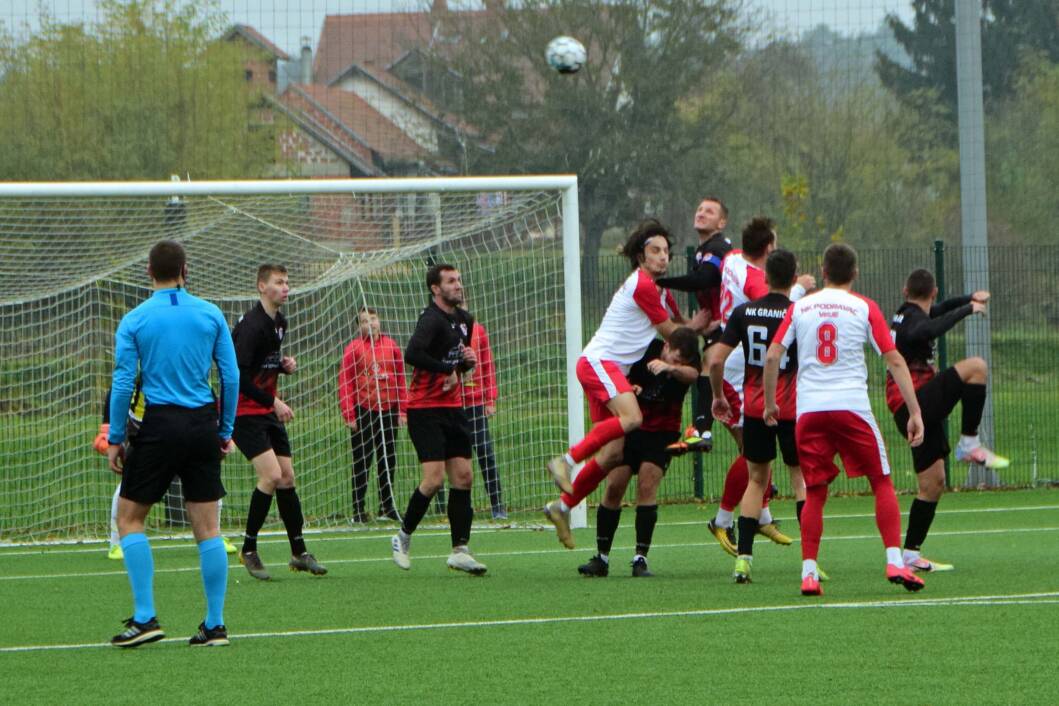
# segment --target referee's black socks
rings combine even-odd
[[[448,501],[447,512],[450,524],[452,547],[466,546],[469,542],[473,518],[473,509],[471,501],[471,489],[450,488]]]
[[[284,524],[287,533],[292,555],[296,557],[306,552],[305,544],[302,535],[304,520],[299,498],[295,488],[276,488],[276,501],[280,516]]]
[[[255,487],[250,500],[243,546],[243,553],[257,552],[257,536],[266,519],[271,507],[273,496],[262,491]]]

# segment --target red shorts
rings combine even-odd
[[[834,461],[836,454],[840,457],[848,477],[889,475],[890,471],[884,442],[875,420],[870,413],[847,411],[805,412],[799,416],[796,426],[796,442],[801,469],[807,487],[829,484],[838,474],[839,470]]]
[[[727,421],[723,422],[728,428],[741,428],[743,425],[743,418],[742,401],[740,393],[728,380],[723,380],[723,392],[731,410],[731,415]]]
[[[611,361],[592,360],[581,356],[576,363],[576,375],[585,392],[589,406],[590,420],[594,423],[603,421],[613,416],[612,412],[606,407],[609,401],[620,394],[634,391],[618,364]]]

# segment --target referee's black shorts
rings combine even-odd
[[[290,458],[292,454],[288,436],[284,424],[279,421],[274,411],[269,413],[260,415],[252,414],[236,416],[232,437],[234,442],[246,459],[250,460],[271,449],[277,457],[286,457]]]
[[[924,439],[921,445],[911,448],[914,469],[918,473],[925,471],[937,461],[944,458],[952,451],[944,430],[943,423],[963,396],[964,384],[955,368],[951,367],[941,372],[917,390],[916,395],[920,406],[924,424]],[[903,405],[893,414],[895,423],[902,436],[906,436],[909,416],[907,406]]]
[[[408,409],[407,414],[407,424],[408,432],[420,463],[443,461],[453,458],[471,458],[471,444],[472,429],[463,408],[426,408],[424,409]]]
[[[796,421],[790,420],[779,420],[776,427],[766,425],[762,418],[745,417],[743,424],[743,438],[744,456],[747,461],[760,464],[771,463],[776,457],[777,441],[785,465],[789,467],[800,466],[795,436]]]
[[[196,502],[219,501],[226,493],[221,480],[221,449],[218,434],[218,419],[215,404],[192,409],[169,404],[147,406],[141,427],[127,451],[121,481],[120,496],[141,504],[152,504],[162,500],[174,477],[180,477],[185,501]]]
[[[650,463],[661,469],[664,475],[672,458],[665,449],[670,445],[680,439],[680,431],[647,431],[640,429],[636,429],[625,436],[623,448],[623,465],[629,466],[632,474],[638,474],[642,463]]]

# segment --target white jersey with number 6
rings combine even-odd
[[[805,297],[791,305],[773,340],[789,348],[796,340],[798,353],[797,406],[798,417],[807,412],[843,410],[872,413],[867,391],[867,370],[864,355],[864,345],[869,342],[880,356],[895,348],[885,317],[876,303],[867,297],[840,289],[828,287]]]

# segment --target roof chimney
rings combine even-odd
[[[300,68],[300,82],[303,84],[310,84],[312,81],[312,56],[311,41],[310,37],[304,36],[301,39]]]

